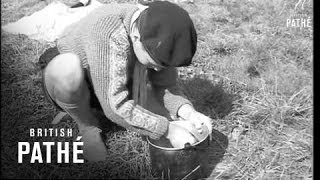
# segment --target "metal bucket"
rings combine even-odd
[[[181,180],[184,179],[196,179],[205,178],[205,173],[204,172],[207,167],[208,162],[207,151],[210,142],[208,134],[196,143],[192,145],[186,144],[184,148],[173,148],[167,139],[162,138],[159,140],[154,140],[147,138],[147,142],[148,141],[151,160],[151,165],[153,170],[164,179],[172,180],[177,179]]]

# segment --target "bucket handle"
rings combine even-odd
[[[186,180],[188,177],[189,176],[200,168],[200,165],[198,165],[198,166],[185,176],[180,180]]]

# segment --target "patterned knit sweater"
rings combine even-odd
[[[135,131],[143,135],[149,136],[154,139],[159,138],[167,131],[169,120],[165,117],[151,112],[139,105],[136,105],[132,99],[132,84],[133,64],[137,59],[133,52],[131,41],[129,37],[130,22],[133,14],[138,10],[138,6],[131,4],[105,4],[98,8],[78,22],[71,25],[63,32],[57,43],[57,47],[61,53],[72,52],[78,55],[85,69],[90,80],[96,95],[106,116],[114,122],[124,127]],[[177,72],[175,68],[168,68],[158,72],[150,69],[148,73],[150,82],[158,99],[162,102],[171,115],[176,116],[179,107],[186,103],[191,104],[178,89],[176,81],[177,77]]]

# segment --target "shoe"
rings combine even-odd
[[[78,135],[83,137],[81,139],[83,143],[83,152],[84,158],[90,161],[96,162],[105,160],[107,156],[107,149],[102,137],[101,138],[101,134],[102,130],[96,127],[93,126],[81,131]]]

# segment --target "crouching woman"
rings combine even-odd
[[[84,157],[91,161],[103,161],[106,157],[106,148],[101,133],[100,122],[93,112],[94,107],[100,108],[108,119],[123,127],[154,139],[167,138],[173,146],[178,147],[188,142],[194,141],[193,136],[184,128],[171,122],[179,117],[191,123],[193,128],[201,132],[201,126],[206,125],[211,133],[212,127],[210,118],[196,111],[189,100],[184,96],[177,85],[177,72],[176,67],[189,66],[196,50],[197,36],[194,26],[187,12],[182,8],[172,3],[163,1],[151,2],[148,6],[128,4],[104,4],[82,19],[66,28],[57,41],[57,46],[46,51],[39,59],[43,64],[43,86],[48,99],[57,107],[71,116],[77,123],[84,146]]]

